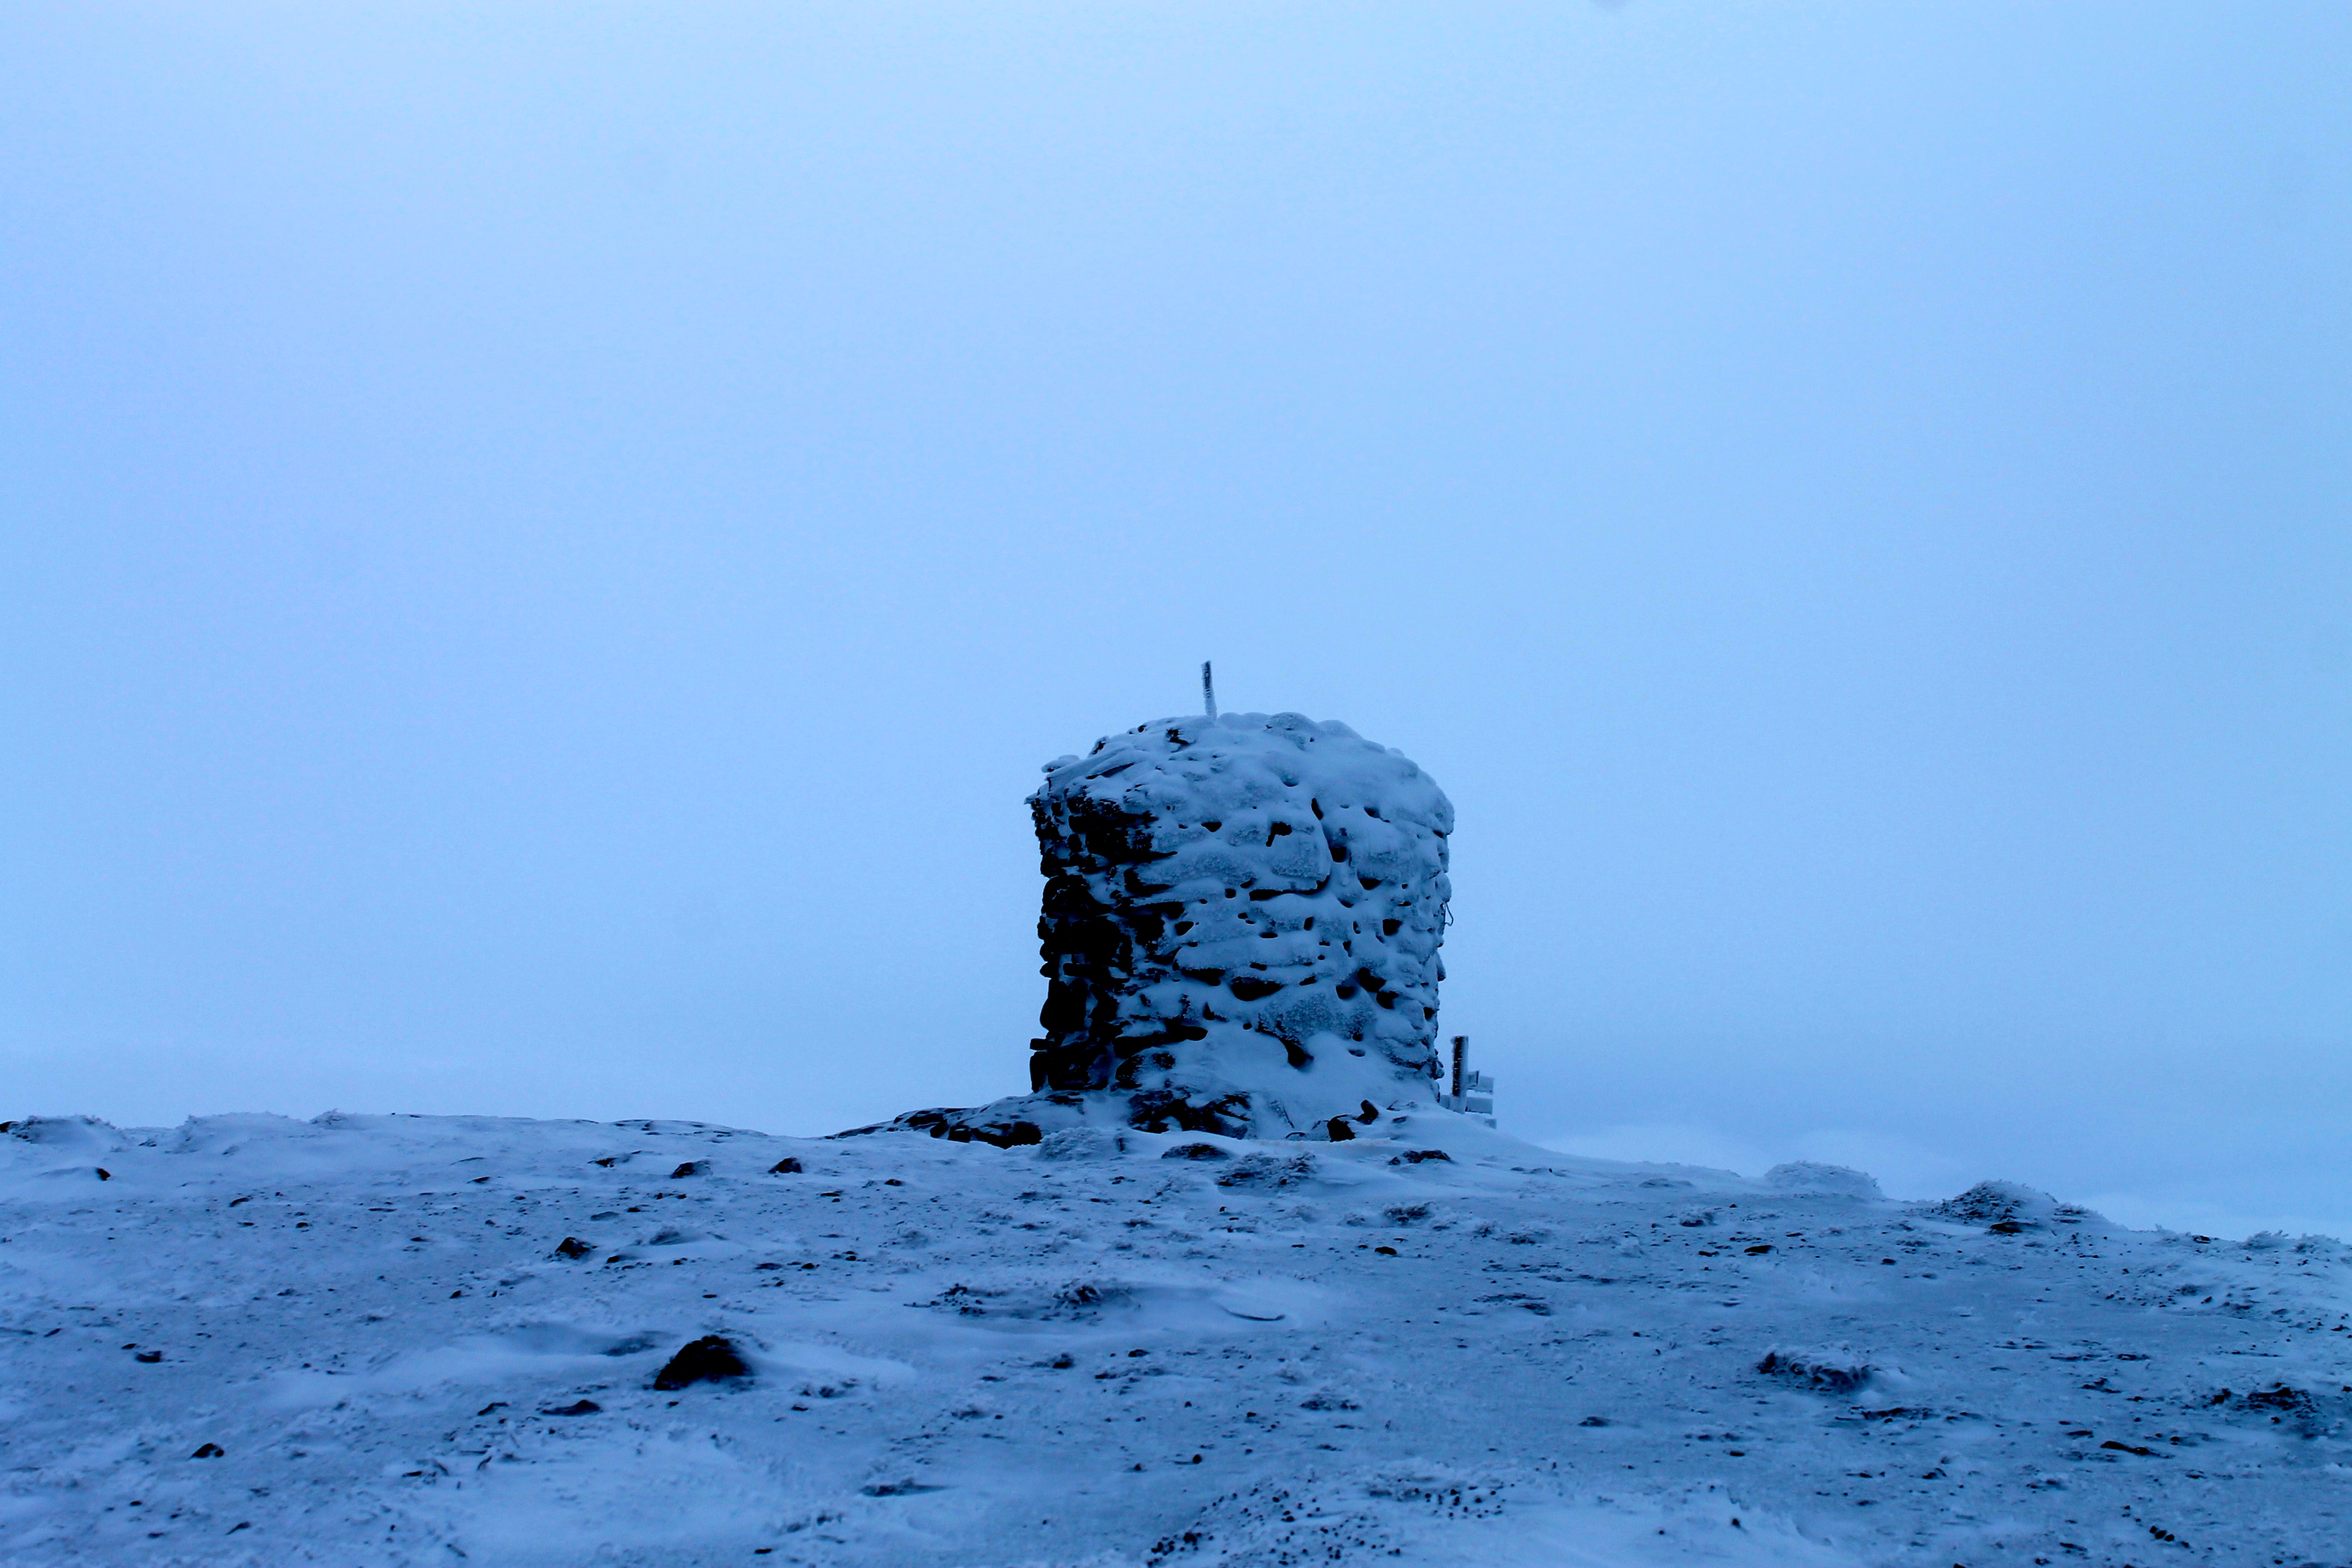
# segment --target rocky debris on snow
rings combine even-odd
[[[2014,1183],[1990,1181],[1979,1183],[1953,1198],[1922,1207],[1918,1212],[1927,1216],[1965,1224],[1976,1224],[2000,1234],[2013,1234],[2056,1225],[2076,1226],[2098,1217],[2086,1208],[2061,1203],[2048,1194]]]
[[[540,1412],[543,1415],[562,1417],[573,1417],[600,1413],[603,1407],[591,1400],[583,1398],[568,1405],[545,1409]],[[680,1384],[668,1386],[684,1386]]]
[[[2316,1409],[2316,1402],[2310,1393],[2278,1383],[2269,1389],[2247,1393],[2239,1403],[2242,1408],[2252,1411],[2284,1413],[2304,1413]],[[2217,1402],[2228,1402],[2229,1394],[2225,1389]]]
[[[946,1489],[940,1486],[906,1479],[898,1481],[870,1484],[859,1489],[863,1495],[870,1498],[884,1499],[926,1494]]]
[[[2352,1400],[2337,1395],[2324,1395],[2284,1383],[2274,1383],[2271,1386],[2234,1396],[2227,1388],[2213,1395],[2209,1403],[2236,1414],[2266,1417],[2271,1425],[2287,1425],[2306,1437],[2315,1436],[2326,1431],[2340,1428],[2347,1411],[2352,1409]],[[2345,1386],[2344,1393],[2352,1395],[2352,1386]]]
[[[2228,1542],[2239,1561],[2336,1562],[2343,1533],[2332,1480],[2352,1459],[2352,1258],[2323,1237],[2218,1243],[2084,1222],[2011,1236],[1822,1187],[1577,1159],[1531,1148],[1433,1108],[1381,1119],[1337,1147],[1146,1133],[1108,1120],[1009,1152],[928,1138],[816,1143],[683,1123],[611,1125],[466,1118],[205,1119],[173,1132],[123,1131],[106,1193],[48,1173],[92,1156],[0,1134],[0,1367],[11,1463],[0,1479],[0,1559],[29,1568],[273,1568],[296,1562],[708,1564],[793,1558],[814,1568],[877,1568],[922,1554],[968,1563],[1142,1562],[1165,1539],[1183,1563],[1560,1562],[1979,1563],[2146,1560],[2148,1541]],[[720,1396],[647,1386],[696,1335],[723,1337],[759,1375]],[[546,1237],[621,1232],[670,1242],[607,1269],[552,1262]],[[673,1182],[681,1160],[752,1173],[791,1155],[835,1183]],[[952,1489],[938,1499],[864,1494],[911,1476]],[[1501,1515],[1453,1512],[1455,1488],[1508,1500]],[[1278,1162],[1234,1186],[1206,1181],[1254,1154]],[[1185,1142],[1226,1150],[1225,1161],[1161,1161]],[[601,1167],[626,1130],[638,1152]],[[239,1463],[191,1462],[206,1442]],[[1449,1163],[1402,1162],[1443,1143]]]
[[[1390,1159],[1389,1164],[1419,1164],[1428,1162],[1451,1162],[1452,1156],[1443,1149],[1402,1151]]]
[[[804,1171],[802,1161],[796,1157],[787,1156],[776,1162],[766,1173],[776,1174],[801,1173]]]
[[[1048,1117],[1058,1111],[1076,1116],[1079,1103],[1077,1097],[1049,1097],[1029,1096],[978,1109],[934,1108],[909,1112],[889,1121],[848,1130],[832,1136],[845,1138],[888,1131],[919,1131],[957,1142],[978,1142],[1002,1148],[1020,1147],[1043,1142],[1045,1131],[1034,1117],[1042,1107]]]
[[[1849,1348],[1840,1347],[1790,1350],[1776,1348],[1768,1352],[1756,1366],[1758,1373],[1817,1391],[1836,1394],[1852,1393],[1869,1380],[1873,1370],[1866,1361]]]
[[[1318,1169],[1313,1156],[1305,1154],[1288,1155],[1254,1153],[1243,1157],[1215,1177],[1216,1184],[1222,1187],[1284,1186],[1310,1178]]]
[[[557,1245],[554,1250],[556,1254],[568,1259],[575,1260],[591,1255],[594,1249],[592,1245],[575,1237],[567,1237]]]
[[[1223,1161],[1232,1157],[1229,1152],[1216,1145],[1203,1142],[1193,1142],[1171,1146],[1163,1152],[1161,1158],[1197,1161]]]
[[[986,1315],[989,1300],[1003,1295],[1002,1291],[977,1289],[968,1285],[959,1282],[950,1286],[931,1300],[919,1304],[929,1308],[952,1311],[962,1316],[975,1317]]]
[[[912,1303],[969,1318],[992,1317],[1007,1320],[1045,1321],[1086,1321],[1108,1311],[1131,1310],[1138,1300],[1135,1288],[1118,1280],[1081,1279],[1056,1285],[1020,1284],[991,1289],[956,1283],[927,1302]]]
[[[711,1171],[711,1163],[706,1159],[679,1163],[670,1173],[670,1180],[679,1180],[706,1175]]]
[[[703,1381],[722,1381],[748,1377],[751,1371],[729,1339],[710,1334],[685,1344],[655,1375],[653,1388],[672,1392]]]
[[[222,1458],[226,1457],[226,1450],[215,1443],[207,1441],[195,1449],[190,1457],[194,1459],[204,1459]]]

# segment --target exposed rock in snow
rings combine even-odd
[[[1032,1093],[977,1110],[914,1112],[898,1126],[1008,1145],[1034,1142],[1055,1125],[1098,1118],[1152,1131],[1343,1140],[1391,1110],[1433,1104],[1440,956],[1451,890],[1446,870],[1453,812],[1442,791],[1407,758],[1339,724],[1297,714],[1160,720],[1098,742],[1089,756],[1059,760],[1031,801],[1046,881],[1039,928],[1047,992],[1031,1061]]]
[[[2352,1262],[2325,1238],[2227,1241],[2123,1230],[2092,1215],[2005,1231],[2038,1205],[1995,1184],[1934,1211],[1816,1185],[1564,1157],[1433,1109],[1384,1117],[1345,1143],[1274,1145],[1108,1124],[1020,1149],[905,1137],[805,1142],[688,1122],[590,1123],[427,1117],[208,1118],[166,1132],[47,1122],[72,1136],[0,1139],[0,1561],[12,1568],[579,1568],[803,1567],[1259,1568],[1303,1563],[1465,1568],[2207,1563],[2342,1563],[2352,1507]],[[96,1147],[115,1178],[84,1181]]]
[[[722,1336],[706,1335],[683,1346],[655,1376],[650,1386],[658,1391],[675,1391],[702,1381],[723,1381],[749,1376],[750,1368],[744,1363],[731,1342]]]
[[[2087,1209],[2061,1203],[2046,1193],[2010,1182],[1983,1182],[1951,1199],[1925,1207],[1922,1212],[1935,1217],[2012,1232],[2053,1225],[2075,1225],[2095,1216]]]
[[[1873,1367],[1849,1346],[1829,1348],[1769,1350],[1755,1369],[1763,1375],[1780,1378],[1800,1386],[1837,1394],[1853,1393],[1870,1379]]]

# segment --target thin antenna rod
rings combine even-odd
[[[1205,714],[1209,720],[1213,721],[1217,718],[1217,709],[1213,689],[1212,665],[1210,661],[1203,661],[1202,668],[1202,686]]]

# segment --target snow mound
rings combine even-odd
[[[1803,1161],[1780,1163],[1767,1172],[1762,1179],[1763,1184],[1773,1191],[1833,1194],[1878,1201],[1885,1195],[1875,1179],[1865,1173],[1847,1167]]]
[[[1060,1129],[1044,1137],[1037,1145],[1034,1157],[1042,1161],[1090,1161],[1114,1158],[1122,1152],[1122,1142],[1115,1134],[1099,1128],[1076,1126]]]
[[[94,1155],[119,1152],[130,1146],[130,1140],[113,1125],[89,1116],[47,1117],[34,1116],[0,1123],[0,1133],[61,1155]]]

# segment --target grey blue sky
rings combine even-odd
[[[1197,661],[1217,660],[1224,705],[1339,719],[1422,761],[1460,812],[1444,1017],[1500,1079],[1506,1128],[1577,1149],[1758,1166],[1798,1154],[1863,1163],[1904,1193],[2006,1175],[2176,1226],[2352,1228],[2352,11],[2335,4],[1258,4],[129,5],[18,0],[0,15],[0,1107],[155,1122],[230,1109],[679,1116],[803,1133],[1019,1089],[1036,1007],[1034,852],[1023,800],[1042,761],[1195,702]]]

